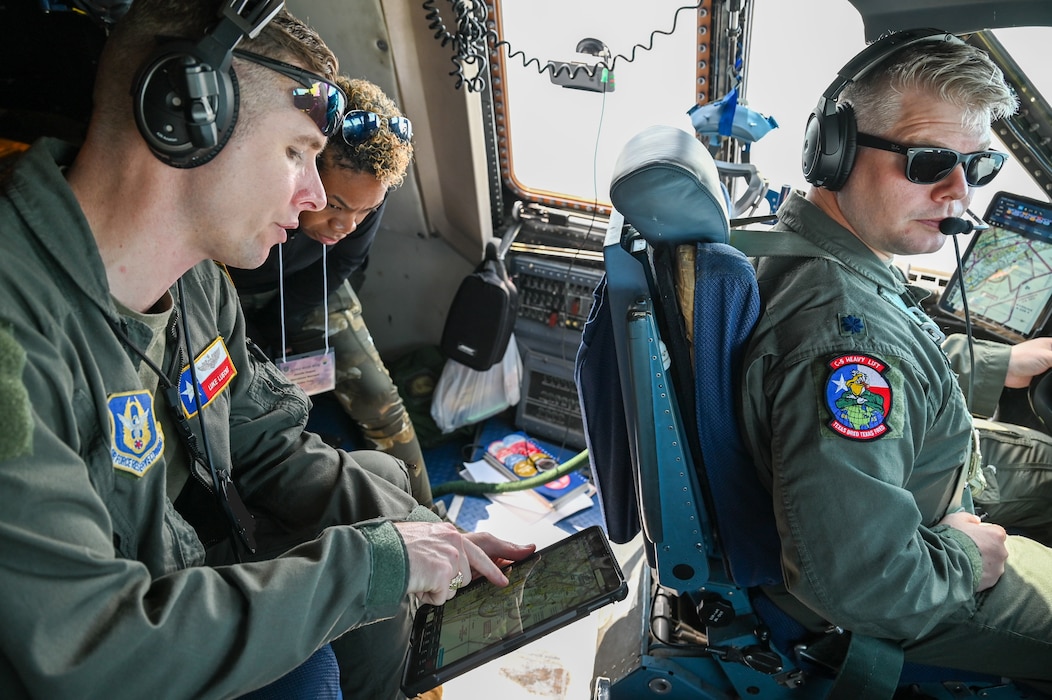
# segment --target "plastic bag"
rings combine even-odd
[[[513,334],[501,360],[485,371],[474,370],[453,359],[447,360],[435,389],[431,407],[431,416],[442,432],[447,433],[464,426],[480,422],[519,403],[522,374],[522,363]]]

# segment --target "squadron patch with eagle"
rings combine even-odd
[[[825,385],[825,404],[832,417],[827,426],[837,434],[848,439],[863,441],[874,440],[887,434],[889,430],[888,422],[894,399],[892,388],[887,376],[889,368],[883,361],[865,354],[849,354],[836,357],[828,362],[829,372]]]

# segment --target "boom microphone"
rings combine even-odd
[[[968,233],[975,229],[974,225],[963,218],[953,217],[948,217],[940,221],[939,229],[942,234],[949,236]]]
[[[949,217],[941,221],[939,227],[941,233],[948,236],[973,232],[980,233],[990,228],[989,224],[970,210],[966,208],[965,212],[972,220],[972,222],[962,218],[954,217]]]

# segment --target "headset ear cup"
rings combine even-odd
[[[821,151],[822,125],[822,113],[817,109],[812,111],[806,124],[802,152],[802,170],[806,181],[812,184],[820,184],[822,177],[819,171]]]
[[[837,111],[837,124],[840,147],[839,154],[831,154],[831,159],[836,156],[835,162],[831,160],[830,166],[831,170],[828,181],[824,186],[831,191],[838,191],[844,186],[852,170],[857,150],[857,124],[851,104],[839,104]]]
[[[852,107],[847,104],[840,104],[832,115],[826,115],[822,109],[824,105],[820,104],[811,114],[806,125],[802,158],[802,165],[805,178],[810,184],[834,191],[839,190],[845,183],[853,165],[857,147],[857,127]]]
[[[218,22],[196,43],[186,39],[166,40],[144,63],[137,74],[132,87],[133,111],[137,127],[152,152],[163,162],[174,167],[191,168],[207,163],[220,152],[232,135],[239,114],[239,90],[232,63],[232,52],[243,38],[256,36],[284,8],[285,0],[263,0],[259,2],[221,3]]]
[[[839,108],[831,114],[825,114],[829,105],[823,101],[812,112],[805,129],[803,156],[803,164],[805,179],[814,186],[830,188],[830,182],[838,177],[842,151],[842,120]]]
[[[174,167],[189,168],[204,164],[216,156],[231,136],[238,115],[238,90],[232,67],[226,72],[214,70],[208,62],[202,61],[194,45],[188,42],[175,42],[164,46],[148,60],[138,74],[132,93],[134,114],[139,131],[154,154],[165,163]]]

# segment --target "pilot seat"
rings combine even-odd
[[[597,288],[575,367],[589,454],[608,536],[618,544],[641,540],[646,562],[636,604],[601,638],[596,657],[595,700],[758,698],[887,698],[1038,697],[1006,679],[906,664],[899,645],[834,628],[818,636],[806,630],[763,595],[762,586],[781,582],[779,544],[771,503],[754,470],[737,429],[735,399],[741,351],[759,314],[761,301],[748,255],[784,254],[774,233],[730,230],[727,194],[710,153],[693,135],[673,127],[657,126],[644,130],[628,142],[618,158],[611,186],[612,213],[604,247],[605,273]]]

